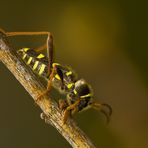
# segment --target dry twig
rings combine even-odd
[[[64,138],[70,143],[72,147],[77,148],[95,148],[95,147],[89,139],[76,124],[72,119],[68,119],[68,120],[64,125],[63,122],[63,116],[62,112],[58,107],[56,102],[52,99],[51,98],[49,102],[49,96],[43,96],[41,100],[37,102],[38,106],[40,107],[43,112],[42,117],[44,117],[45,121],[55,127]],[[34,74],[28,67],[21,59],[17,54],[16,51],[11,48],[7,40],[7,38],[3,32],[0,32],[0,59],[16,78],[23,86],[25,88],[35,101],[40,94],[45,90],[45,88]]]

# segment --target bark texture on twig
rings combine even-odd
[[[44,117],[47,123],[49,123],[56,128],[63,137],[69,142],[72,147],[77,148],[96,148],[85,134],[76,124],[72,119],[68,119],[68,120],[64,125],[63,122],[63,116],[62,112],[58,107],[57,103],[52,99],[48,96],[44,96],[41,100],[37,102],[38,106],[40,107],[44,114],[42,117]],[[3,32],[0,32],[0,61],[2,61],[5,65],[12,73],[16,78],[23,86],[25,88],[35,101],[40,94],[43,93],[46,88],[41,83],[38,79],[30,69],[21,59],[17,54],[16,51],[11,48],[7,40],[7,38]]]

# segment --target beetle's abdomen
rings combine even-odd
[[[47,79],[48,75],[48,66],[47,68],[48,62],[47,57],[44,56],[46,55],[40,54],[29,48],[24,48],[17,51],[17,52],[21,57],[26,64],[36,73],[40,76],[46,77]]]

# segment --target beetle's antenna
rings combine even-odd
[[[112,107],[109,105],[105,103],[100,104],[100,103],[95,102],[91,102],[90,106],[94,109],[97,110],[98,110],[106,116],[107,122],[108,124],[110,120],[110,116],[112,115]],[[106,107],[108,109],[108,113],[106,110],[104,107]]]

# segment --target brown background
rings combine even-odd
[[[141,148],[148,147],[148,114],[148,85],[147,34],[146,10],[147,5],[142,1],[137,2],[133,0],[97,1],[70,1],[66,0],[60,1],[46,0],[38,1],[33,0],[29,1],[25,0],[1,0],[0,5],[0,27],[8,31],[49,31],[53,33],[56,53],[56,61],[65,64],[72,66],[80,76],[84,78],[94,87],[95,99],[111,104],[113,108],[113,115],[110,124],[106,127],[103,116],[97,112],[92,110],[77,115],[76,119],[79,125],[89,136],[99,148]],[[0,140],[0,148],[47,148],[51,147],[57,148],[62,147],[67,148],[71,146],[63,139],[55,129],[45,124],[39,117],[40,109],[34,105],[34,102],[24,89],[2,63],[0,63]],[[16,50],[23,47],[35,47],[39,46],[45,42],[46,37],[17,37],[10,40],[13,46]],[[52,93],[57,98],[61,96]]]

